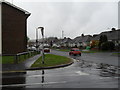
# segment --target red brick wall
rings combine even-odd
[[[25,13],[15,8],[4,3],[2,3],[2,54],[14,54],[26,51],[27,47],[27,35],[26,24],[26,20],[28,16],[26,15],[25,14]]]

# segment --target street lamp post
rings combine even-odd
[[[40,28],[37,28],[36,31],[36,49],[38,52],[38,29]]]
[[[41,29],[42,39],[42,64],[44,64],[44,27],[38,27],[36,30],[36,48],[38,52],[38,29]]]
[[[38,27],[41,28],[42,40],[42,64],[44,64],[44,27]]]

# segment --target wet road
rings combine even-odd
[[[103,52],[99,53],[101,52],[97,53],[82,53],[81,57],[76,57],[76,59],[88,61],[91,61],[97,63],[103,63],[111,65],[119,66],[120,64],[117,63],[120,63],[119,58],[118,56],[112,56],[112,53],[111,52],[107,52],[101,53]],[[59,52],[55,50],[52,50],[51,54],[52,53],[57,55],[68,56],[69,58],[68,52],[63,52],[59,51]]]
[[[108,70],[108,66],[102,66],[101,64],[97,64],[93,62],[87,62],[83,60],[76,60],[74,59],[74,63],[72,65],[62,68],[53,69],[45,70],[40,70],[30,71],[14,73],[4,73],[2,78],[3,82],[3,86],[0,86],[4,88],[3,90],[6,88],[18,88],[23,90],[23,88],[118,88],[118,75],[110,72]],[[67,53],[61,53],[61,55],[65,56],[69,56],[68,55]],[[50,53],[60,54],[59,53],[61,52],[58,52],[54,51]],[[73,58],[77,58],[76,57],[71,57]],[[110,66],[109,65],[109,70],[110,70]],[[115,67],[111,67],[112,68],[117,68]],[[78,58],[80,58],[81,57],[77,57]]]

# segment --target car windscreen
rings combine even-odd
[[[81,51],[79,50],[73,50],[76,51]]]
[[[81,51],[78,49],[74,50],[70,50],[73,51]]]

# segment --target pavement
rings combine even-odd
[[[57,68],[62,67],[68,66],[72,64],[73,62],[74,61],[69,62],[69,63],[55,66],[45,67],[41,67],[31,68],[31,65],[42,55],[40,54],[38,55],[37,55],[28,59],[21,63],[17,64],[3,64],[2,67],[2,73],[7,73],[11,72],[9,73],[14,72],[12,73],[17,72],[23,72],[27,70],[34,70],[47,69]]]

